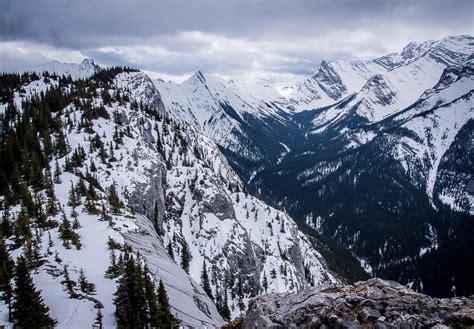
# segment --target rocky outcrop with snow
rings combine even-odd
[[[40,65],[24,68],[18,71],[31,72],[35,72],[40,73],[47,72],[51,74],[55,73],[60,76],[63,75],[67,76],[70,75],[74,79],[82,79],[87,78],[98,72],[101,68],[95,63],[93,59],[85,59],[80,63],[65,63],[55,60]]]

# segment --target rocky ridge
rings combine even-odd
[[[324,288],[304,290],[296,294],[277,294],[260,296],[250,302],[248,311],[243,324],[243,328],[335,328],[380,328],[457,327],[470,327],[474,325],[474,296],[444,299],[433,298],[416,292],[395,282],[375,278],[352,285],[329,286]]]

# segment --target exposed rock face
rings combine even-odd
[[[373,279],[348,286],[335,286],[318,289],[308,289],[295,294],[279,294],[265,295],[254,299],[250,302],[243,328],[325,328],[329,327],[342,328],[396,328],[441,327],[445,326],[456,327],[467,327],[474,326],[474,296],[457,298],[443,299],[432,298],[426,295],[418,293],[395,282],[378,279]]]

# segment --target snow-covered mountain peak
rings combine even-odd
[[[188,86],[204,85],[207,83],[207,79],[206,81],[207,75],[200,69],[194,73],[181,83],[174,83],[177,85],[190,85]],[[211,79],[213,78],[215,77],[211,77]]]
[[[340,60],[332,62],[322,61],[319,69],[312,77],[298,83],[294,86],[282,89],[292,105],[288,106],[298,112],[329,106],[354,93],[359,92],[370,78],[378,74],[383,74],[395,86],[410,95],[407,99],[412,100],[413,97],[419,97],[426,89],[430,88],[437,82],[445,67],[465,62],[474,52],[474,37],[466,35],[447,37],[438,41],[411,42],[399,53],[392,53],[372,60],[362,61],[358,60],[350,61],[344,61]]]
[[[196,79],[205,85],[206,81],[204,74],[202,70],[198,70],[198,71],[194,73],[192,77],[189,79]]]

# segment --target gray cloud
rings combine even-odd
[[[74,58],[80,53],[107,65],[130,65],[169,76],[182,76],[201,69],[226,76],[258,79],[278,83],[291,77],[295,79],[313,72],[322,59],[368,58],[397,50],[411,40],[437,39],[452,34],[472,34],[474,5],[471,0],[441,1],[377,1],[373,0],[357,1],[327,1],[281,0],[267,1],[251,0],[229,1],[216,0],[193,1],[171,0],[161,1],[129,0],[72,1],[60,0],[0,0],[0,45],[9,51],[0,51],[0,68],[12,66],[11,53],[21,47],[24,57],[18,56],[17,65],[55,56]],[[33,55],[28,60],[28,51]]]

